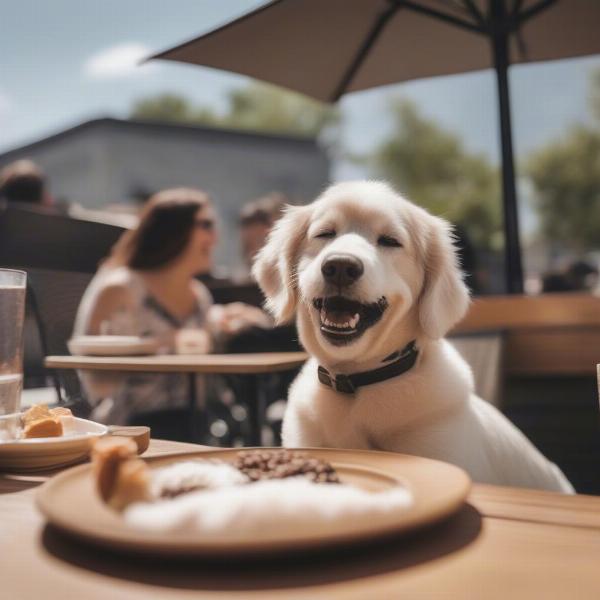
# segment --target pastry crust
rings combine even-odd
[[[130,458],[120,464],[117,470],[115,483],[108,501],[109,506],[117,510],[121,510],[131,503],[149,500],[149,494],[150,474],[147,465],[143,460],[136,458]]]
[[[27,421],[24,427],[24,438],[35,438],[58,437],[63,435],[63,427],[59,417],[53,417],[48,417],[35,420]]]
[[[56,407],[49,410],[50,414],[56,417],[72,417],[72,411],[69,409],[65,407]]]
[[[65,425],[70,424],[73,418],[71,410],[64,407],[58,407],[50,409],[45,405],[34,405],[24,413],[21,418],[23,426],[23,437],[28,438],[53,437],[58,437],[63,435],[65,430]]]
[[[22,421],[24,426],[31,422],[36,421],[43,419],[49,418],[52,416],[49,409],[46,405],[32,405],[22,416]]]
[[[92,453],[93,472],[98,492],[104,501],[114,508],[119,510],[130,503],[147,499],[149,492],[149,477],[148,468],[144,462],[136,457],[137,446],[132,439],[118,437],[107,437],[96,441],[93,446]]]

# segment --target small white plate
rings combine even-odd
[[[0,442],[0,470],[27,471],[47,469],[79,462],[89,454],[92,440],[108,434],[108,427],[102,424],[79,418],[73,418],[72,425],[68,433],[60,437],[42,438],[26,438],[14,441]]]
[[[154,338],[148,337],[105,335],[100,335],[96,336],[78,336],[69,340],[67,343],[70,353],[74,355],[115,356],[122,356],[149,355],[156,354],[160,343]]]

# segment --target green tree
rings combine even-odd
[[[559,244],[564,248],[580,253],[600,248],[600,132],[580,125],[573,125],[562,140],[553,141],[531,155],[526,164],[526,171],[533,184],[535,195],[535,203],[540,220],[541,232],[545,238]]]
[[[535,206],[539,215],[541,232],[544,237],[563,248],[580,254],[600,248],[600,70],[593,72],[590,81],[590,105],[596,122],[591,125],[573,124],[561,138],[550,142],[532,153],[525,162],[524,171],[533,184]]]
[[[164,93],[148,98],[140,99],[134,103],[130,116],[137,119],[198,124],[203,124],[213,122],[218,118],[213,112],[206,108],[195,108],[190,101],[184,97],[177,94],[169,93]]]
[[[597,121],[600,121],[600,69],[597,69],[590,74],[590,79],[589,86],[590,90],[589,97],[589,102],[592,112],[595,117]]]
[[[333,129],[339,122],[339,113],[337,109],[314,101],[295,93],[286,91],[263,83],[253,82],[246,86],[232,90],[228,95],[224,113],[220,114],[204,106],[195,106],[184,97],[169,93],[140,100],[134,104],[131,114],[133,118],[179,122],[229,128],[315,137],[326,129]]]
[[[458,136],[423,116],[413,102],[396,98],[391,105],[392,124],[390,136],[365,160],[371,167],[375,176],[387,179],[409,198],[436,214],[464,227],[475,246],[481,249],[498,250],[502,243],[502,226],[500,184],[497,171],[484,156],[468,153]]]
[[[260,83],[252,83],[246,87],[232,91],[229,96],[229,105],[223,121],[226,126],[243,129],[249,129],[270,132],[281,132],[306,136],[315,137],[327,126],[332,126],[338,122],[339,116],[337,109],[322,104],[295,93],[283,91],[273,86]]]

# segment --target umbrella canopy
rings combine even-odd
[[[466,72],[493,67],[497,73],[501,140],[507,280],[508,291],[521,292],[523,286],[512,146],[507,68],[511,64],[587,55],[600,52],[600,0],[276,0],[209,33],[151,57],[186,62],[236,72],[286,87],[323,101],[334,102],[346,93],[413,79]]]

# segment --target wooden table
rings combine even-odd
[[[475,485],[466,506],[447,522],[404,538],[346,550],[335,550],[323,555],[248,564],[240,563],[212,564],[198,560],[187,563],[125,558],[72,542],[47,526],[33,504],[36,489],[48,476],[0,475],[0,597],[12,600],[46,599],[127,600],[230,598],[237,599],[354,599],[359,600],[413,598],[564,600],[598,599],[600,595],[600,498],[585,496],[565,496],[544,492]],[[152,440],[147,456],[200,449],[195,445]]]
[[[123,371],[200,373],[239,374],[258,374],[276,372],[294,369],[304,363],[309,356],[303,352],[284,352],[279,353],[217,354],[191,355],[167,355],[106,357],[88,356],[48,356],[45,360],[45,366],[49,368],[62,369],[74,369]]]
[[[279,353],[212,354],[196,355],[165,355],[102,357],[94,356],[48,356],[45,360],[45,367],[56,369],[71,369],[131,372],[171,373],[176,372],[189,374],[189,393],[190,425],[195,423],[196,399],[195,374],[234,374],[250,376],[243,387],[244,398],[239,399],[244,402],[248,411],[251,436],[249,441],[250,445],[261,445],[261,431],[264,415],[264,407],[261,403],[258,387],[258,375],[291,370],[303,364],[309,356],[303,352],[285,352]]]

